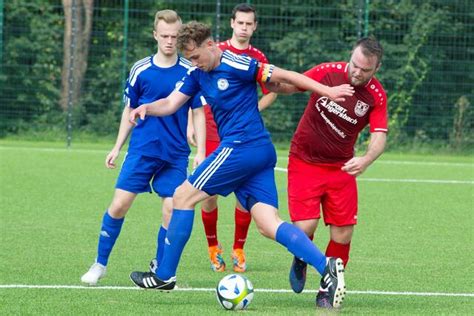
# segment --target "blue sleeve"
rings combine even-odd
[[[124,98],[123,96],[125,106],[128,106],[132,108],[136,108],[140,105],[138,103],[139,101],[139,82],[140,82],[139,78],[135,81],[133,86],[130,82],[130,78],[126,81],[126,86],[124,92]]]
[[[191,109],[196,109],[202,107],[207,104],[207,102],[203,95],[200,92],[194,96],[191,101]]]
[[[248,57],[250,56],[238,55],[234,54],[230,52],[226,51],[221,58],[221,62],[228,65],[231,73],[235,76],[244,81],[251,82],[255,82],[258,71],[258,67],[259,63],[258,60]]]
[[[178,91],[191,97],[197,95],[200,90],[200,86],[198,76],[198,70],[196,68],[190,69],[183,79],[183,83],[178,89]]]

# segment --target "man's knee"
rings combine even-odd
[[[351,241],[354,229],[354,225],[349,225],[347,226],[331,226],[331,239],[337,243],[346,244],[350,243]]]

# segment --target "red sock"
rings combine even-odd
[[[332,240],[330,240],[327,247],[326,252],[326,256],[329,257],[337,257],[342,259],[344,264],[344,266],[346,266],[349,260],[350,242],[348,244],[344,244],[338,243]]]
[[[201,210],[202,219],[206,236],[207,241],[209,247],[218,245],[217,232],[217,231],[218,209],[216,208],[210,212],[206,212],[203,210]]]
[[[249,226],[251,222],[251,216],[250,212],[246,211],[239,210],[238,208],[235,208],[235,227],[234,242],[233,249],[243,249],[247,237]]]

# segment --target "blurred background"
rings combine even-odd
[[[115,138],[122,109],[122,91],[130,68],[135,61],[156,52],[156,44],[152,36],[155,11],[167,8],[177,10],[184,22],[196,19],[212,26],[216,40],[227,40],[231,35],[230,23],[231,10],[239,1],[214,0],[172,1],[144,0],[0,0],[0,138],[64,141],[68,146],[79,141],[111,140]],[[289,69],[302,72],[322,62],[348,60],[352,44],[360,37],[373,35],[381,41],[385,49],[382,67],[377,76],[387,91],[390,118],[389,149],[417,149],[424,148],[447,151],[473,152],[474,147],[473,112],[474,80],[474,0],[409,0],[391,1],[348,0],[342,1],[294,0],[244,1],[254,5],[258,13],[258,28],[251,43],[266,54],[271,63]],[[288,144],[308,100],[307,93],[294,96],[280,96],[272,106],[263,112],[265,122],[275,142]],[[368,131],[360,136],[359,145],[367,142]]]

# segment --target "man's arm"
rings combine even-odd
[[[262,96],[258,103],[258,107],[259,111],[261,111],[265,109],[269,106],[276,100],[277,96],[277,94],[273,92],[271,92],[264,95]]]
[[[205,153],[206,131],[206,120],[205,116],[204,107],[200,107],[192,110],[193,118],[194,134],[196,142],[197,148],[196,156],[195,156],[193,164],[193,168],[197,167],[205,158]]]
[[[386,133],[382,132],[372,132],[371,135],[367,151],[363,156],[359,157],[354,157],[345,163],[342,170],[354,176],[357,176],[363,173],[369,165],[379,157],[383,152],[385,147],[386,141]]]
[[[187,133],[187,140],[190,145],[195,147],[197,146],[196,141],[196,137],[194,128],[193,117],[193,110],[191,109],[189,109],[188,114]]]
[[[283,69],[282,68],[274,67],[272,74],[270,78],[270,83],[272,82],[283,83],[279,85],[270,86],[266,86],[272,89],[269,91],[287,93],[295,89],[306,91],[308,90],[319,94],[323,96],[326,96],[332,100],[341,102],[345,100],[344,96],[350,96],[354,94],[354,89],[350,84],[345,84],[333,87],[329,87],[296,72]],[[293,85],[294,87],[289,87],[285,84]],[[279,86],[283,91],[277,91]]]
[[[167,97],[147,104],[143,104],[137,108],[130,112],[129,119],[130,122],[135,125],[137,124],[135,120],[139,117],[143,120],[145,119],[145,115],[158,116],[165,116],[170,115],[176,112],[185,102],[189,100],[190,96],[184,94],[176,90],[175,90]]]
[[[119,129],[114,147],[111,150],[106,157],[105,164],[107,168],[114,169],[116,166],[115,161],[119,155],[120,151],[127,139],[133,127],[133,125],[128,121],[130,113],[133,110],[128,106],[124,106],[124,109],[122,113]]]

